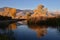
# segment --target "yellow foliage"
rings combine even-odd
[[[9,16],[13,18],[15,18],[16,13],[16,9],[14,8],[4,8],[4,10],[3,14],[4,12],[3,16]]]
[[[9,12],[10,10],[10,8],[4,8],[5,13],[6,12]]]
[[[46,16],[47,12],[47,8],[43,8],[45,7],[43,5],[39,5],[38,4],[37,9],[33,10],[34,14],[31,15],[30,20],[27,21],[31,21],[31,22],[36,24],[37,23],[41,20],[46,20],[47,19]]]
[[[30,15],[31,16],[30,12],[26,12],[26,14],[25,18],[28,19],[29,19]]]
[[[39,5],[36,7],[38,8],[33,11],[35,13],[31,16],[37,16],[35,15],[42,16],[46,16],[47,10],[48,9],[43,7],[45,6],[41,5]]]
[[[3,16],[4,14],[4,16],[8,16],[10,9],[11,8],[4,8]]]
[[[3,12],[0,12],[0,15],[3,15]]]
[[[38,8],[39,10],[44,8],[45,7],[41,4],[37,6],[37,10]]]
[[[16,14],[16,9],[14,8],[12,9],[10,9],[9,15],[13,18],[15,18]]]
[[[26,16],[30,16],[31,14],[28,12],[26,12]]]

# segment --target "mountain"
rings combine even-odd
[[[17,12],[15,13],[23,12],[25,14],[27,12],[33,13],[33,10],[28,9],[30,10],[24,10],[16,9]],[[12,8],[10,7],[2,7],[1,9],[0,7],[0,12],[3,12],[4,10],[4,8]]]

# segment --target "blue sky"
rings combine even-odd
[[[51,11],[56,10],[60,10],[60,0],[0,0],[0,8],[3,7],[11,7],[19,9],[34,9],[38,6],[36,5],[42,4],[46,7]]]

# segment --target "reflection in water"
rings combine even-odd
[[[15,40],[14,36],[13,38],[13,33],[15,32],[10,31],[7,33],[0,34],[0,40]]]
[[[21,25],[17,27],[16,23],[10,24],[7,29],[2,30],[2,33],[0,28],[0,40],[25,40],[26,39],[40,40],[41,39],[41,40],[47,40],[48,39],[48,40],[60,40],[60,36],[59,35],[60,35],[60,27],[59,26],[45,26],[45,25],[44,26],[38,26],[38,25],[30,25],[30,26],[27,26],[27,25]],[[36,35],[35,33],[37,33],[37,37],[35,37]],[[33,29],[34,31],[32,31]],[[59,33],[58,35],[57,33]],[[31,29],[31,30],[30,30]],[[15,31],[14,30],[15,30]],[[58,32],[57,31],[58,31]],[[38,37],[38,38],[37,38]]]
[[[60,26],[57,26],[57,32],[59,36],[60,34]]]
[[[8,26],[9,27],[3,30],[4,29],[0,29],[0,40],[15,40],[15,38],[13,36],[14,32],[12,31],[16,29],[16,23],[12,23],[14,24],[11,24]]]
[[[14,24],[10,24],[8,28],[8,29],[13,30],[15,30],[17,27],[16,23],[12,23]]]
[[[60,32],[60,26],[48,26],[48,27],[53,29],[57,29],[58,32]]]
[[[37,32],[37,37],[39,38],[47,34],[47,26],[30,26],[28,27]]]
[[[58,26],[57,29],[60,33],[60,26]]]

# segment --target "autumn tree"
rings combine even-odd
[[[48,11],[47,10],[49,9],[45,8],[43,9],[43,13],[46,17]]]
[[[40,20],[46,20],[47,19],[46,16],[47,12],[47,8],[44,8],[44,5],[38,5],[36,9],[33,10],[34,14],[31,15],[30,20],[28,20],[28,25],[29,23],[32,24],[36,24],[40,22]]]
[[[4,8],[4,13],[3,14],[4,16],[8,16],[10,9],[11,8]]]
[[[33,17],[34,16],[39,16],[44,15],[45,16],[47,12],[47,8],[46,7],[45,9],[43,5],[38,5],[36,9],[32,11],[34,11]]]
[[[10,8],[9,14],[12,18],[13,20],[15,18],[16,14],[16,10],[17,9],[13,8],[11,10]]]
[[[0,12],[0,15],[3,16],[3,12]]]
[[[31,15],[30,12],[26,12],[26,16],[27,20]]]
[[[43,10],[44,6],[42,5],[38,5],[37,9],[34,10],[34,14],[41,14]]]

